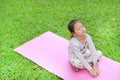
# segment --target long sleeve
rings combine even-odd
[[[71,46],[71,50],[72,50],[74,55],[81,61],[82,61],[82,62],[84,66],[87,70],[91,70],[92,68],[89,64],[85,59],[80,51],[79,46],[78,44],[72,44]]]
[[[95,63],[97,62],[97,58],[96,49],[93,42],[91,37],[87,34],[87,38],[88,46],[90,50],[92,56],[92,60],[94,64]]]

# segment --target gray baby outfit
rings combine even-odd
[[[87,70],[91,70],[92,68],[90,64],[91,63],[96,63],[97,61],[100,57],[101,55],[102,57],[102,52],[100,51],[96,51],[96,49],[90,36],[91,35],[86,34],[85,37],[85,41],[83,45],[76,37],[72,37],[70,41],[68,50],[69,54],[69,59],[72,65],[76,68],[82,69],[86,68]]]

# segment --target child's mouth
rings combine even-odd
[[[84,33],[85,33],[85,31],[81,32]]]

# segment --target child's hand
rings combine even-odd
[[[91,76],[96,77],[97,77],[97,73],[96,72],[93,68],[89,71]]]

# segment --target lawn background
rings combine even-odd
[[[116,61],[120,62],[120,4],[120,0],[0,0],[0,80],[61,80],[60,78],[49,72],[45,70],[36,64],[20,55],[14,52],[13,53],[13,49],[41,34],[47,31],[51,31],[58,35],[63,37],[67,39],[70,39],[70,35],[67,29],[67,25],[70,20],[73,19],[80,19],[84,24],[86,28],[88,33],[92,36],[96,48],[102,51],[104,55]]]

